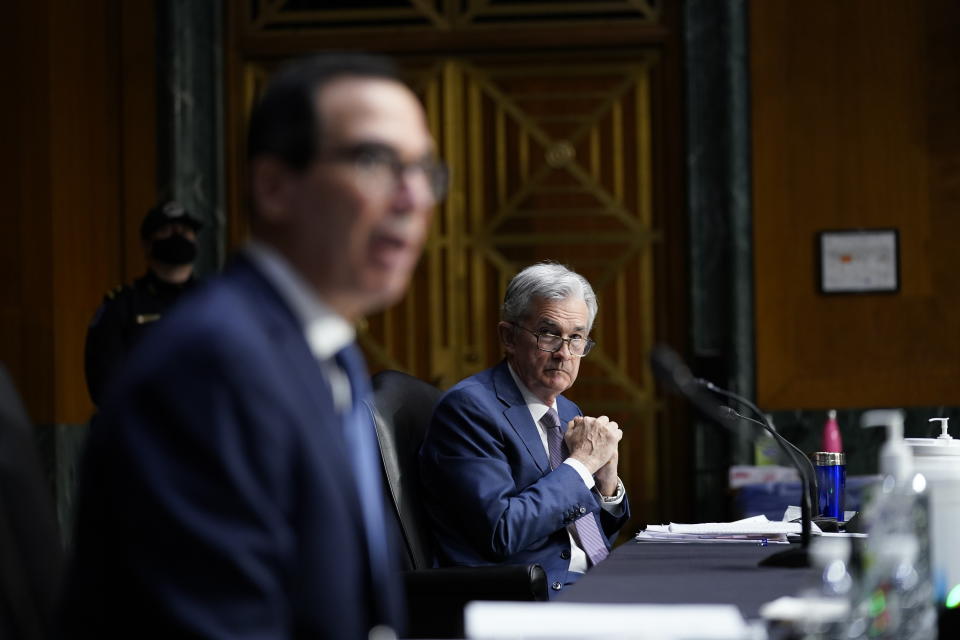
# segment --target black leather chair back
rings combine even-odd
[[[407,564],[404,579],[407,594],[408,632],[410,637],[439,638],[464,638],[463,606],[473,600],[548,600],[546,573],[539,564],[434,568],[434,544],[428,516],[422,505],[419,477],[419,451],[436,405],[442,392],[434,386],[399,371],[387,370],[375,375],[372,380],[375,407],[370,407],[376,426],[388,494],[405,543]]]
[[[427,516],[423,508],[420,493],[418,453],[431,419],[433,410],[442,393],[439,389],[419,379],[395,370],[385,370],[373,376],[372,383],[376,408],[375,419],[384,468],[386,485],[393,504],[406,546],[407,570],[422,570],[434,567],[433,543]]]
[[[30,422],[16,390],[5,369],[0,364],[0,638],[7,640],[40,640],[50,637],[63,565],[63,554],[50,493],[41,471]]]

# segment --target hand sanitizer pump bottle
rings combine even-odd
[[[940,435],[935,438],[909,438],[904,441],[910,447],[916,469],[926,477],[930,494],[930,521],[931,565],[936,601],[940,607],[952,608],[960,605],[960,547],[957,536],[960,531],[960,440],[950,437],[948,418],[933,418],[929,422],[940,422]]]
[[[869,535],[864,549],[862,579],[855,603],[855,611],[850,631],[850,638],[927,639],[936,636],[936,614],[933,604],[929,563],[928,505],[924,475],[914,473],[912,455],[903,440],[903,412],[898,410],[865,411],[860,421],[863,427],[887,426],[888,438],[880,452],[880,469],[882,480],[864,514]]]

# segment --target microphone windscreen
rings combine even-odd
[[[657,344],[652,349],[650,355],[651,368],[655,377],[675,392],[686,394],[691,383],[695,383],[692,373],[679,355],[669,346],[662,344]]]
[[[657,344],[652,349],[650,355],[651,368],[656,378],[662,382],[668,389],[683,396],[701,412],[704,416],[726,427],[731,427],[730,414],[723,411],[726,407],[705,391],[681,357],[671,348],[663,344]]]

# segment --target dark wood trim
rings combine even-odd
[[[457,31],[442,31],[426,29],[356,29],[308,33],[294,39],[285,34],[240,34],[234,43],[244,55],[253,58],[265,58],[288,57],[309,51],[369,48],[371,43],[377,43],[376,50],[394,54],[417,52],[472,52],[502,49],[552,49],[565,50],[590,46],[605,47],[634,47],[664,43],[672,37],[671,28],[663,25],[625,25],[618,23],[591,22],[586,24],[555,26],[535,26],[501,25]],[[234,22],[234,35],[238,25]]]
[[[224,110],[225,176],[226,243],[228,254],[243,245],[249,235],[248,214],[248,203],[246,197],[245,127],[243,84],[243,65],[250,55],[237,39],[241,23],[239,3],[227,2],[224,8],[225,27],[223,34],[224,50],[225,106]]]
[[[655,251],[656,301],[655,338],[687,354],[690,342],[689,323],[688,224],[686,201],[684,91],[681,4],[664,3],[662,18],[664,24],[669,26],[669,37],[664,40],[662,61],[656,70],[655,80],[660,86],[659,95],[663,97],[655,106],[652,127],[655,135],[654,162],[662,174],[662,180],[655,185],[654,201],[655,221],[664,236]],[[693,442],[689,412],[685,402],[675,396],[661,393],[662,410],[656,427],[660,440],[659,483],[662,489],[656,513],[664,520],[689,521],[693,520]]]

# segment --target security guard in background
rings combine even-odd
[[[108,292],[93,318],[88,329],[85,348],[85,371],[89,394],[95,405],[99,406],[109,379],[148,327],[163,316],[182,294],[196,283],[193,266],[197,252],[196,236],[203,225],[201,220],[183,208],[179,203],[171,201],[152,208],[145,217],[141,225],[140,234],[148,265],[147,273],[129,285],[122,285]]]

